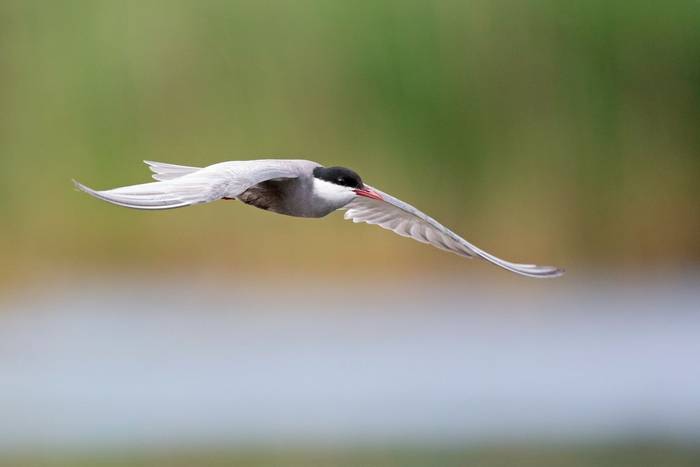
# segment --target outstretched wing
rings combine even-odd
[[[255,160],[251,161],[234,161],[215,164],[201,169],[197,168],[158,163],[147,163],[162,181],[129,186],[101,191],[97,191],[74,181],[77,188],[99,199],[121,206],[138,209],[153,210],[170,209],[210,202],[224,198],[235,198],[252,186],[271,179],[297,178],[301,173],[302,165],[305,161],[280,160]]]
[[[380,195],[381,200],[364,197],[358,197],[345,206],[346,212],[344,217],[356,223],[363,222],[376,225],[394,232],[398,234],[467,258],[478,257],[510,271],[523,275],[537,278],[556,277],[562,275],[564,271],[556,267],[514,263],[500,259],[478,248],[414,207],[392,196],[375,189],[370,189]]]

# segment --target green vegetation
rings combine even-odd
[[[324,223],[280,218],[228,203],[175,212],[139,213],[106,206],[72,191],[71,177],[100,188],[148,180],[142,158],[201,166],[226,159],[296,156],[353,167],[372,183],[420,206],[480,245],[517,260],[547,261],[570,266],[584,260],[602,264],[679,264],[700,260],[700,11],[696,1],[645,2],[607,1],[341,1],[66,1],[4,0],[0,5],[0,211],[4,223],[0,231],[1,277],[30,275],[45,268],[148,267],[192,265],[210,268],[302,266],[311,270],[362,269],[370,253],[394,271],[406,263],[432,261],[458,269],[457,261],[365,226],[352,228],[337,220]],[[327,255],[322,249],[335,239],[345,240],[346,250]],[[321,247],[318,254],[308,250],[309,237]]]
[[[152,455],[70,456],[21,458],[7,459],[5,464],[0,458],[0,464],[14,467],[108,467],[169,466],[173,467],[197,465],[210,467],[237,466],[261,466],[338,467],[361,466],[386,467],[394,466],[409,467],[505,466],[536,467],[562,466],[573,467],[619,467],[647,465],[670,467],[689,467],[699,465],[700,453],[696,450],[661,446],[625,445],[619,446],[541,448],[535,447],[518,447],[486,448],[466,450],[454,449],[418,449],[404,448],[393,450],[274,450],[270,451],[244,450],[237,453],[227,452]]]

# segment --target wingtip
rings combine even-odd
[[[93,190],[74,179],[70,180],[72,181],[74,187],[77,191],[81,191],[89,194],[93,192]]]
[[[564,268],[551,267],[551,270],[549,271],[545,274],[539,277],[548,278],[555,278],[560,277],[564,275],[566,271]]]
[[[75,179],[71,179],[71,181],[75,189],[80,191],[84,191],[84,185],[83,185]]]
[[[504,268],[522,275],[537,278],[543,278],[545,279],[561,277],[565,273],[565,269],[552,266],[524,265],[522,264],[511,263],[506,265],[502,265]]]

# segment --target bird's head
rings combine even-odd
[[[342,167],[318,167],[313,170],[314,180],[314,191],[321,197],[329,201],[338,203],[343,206],[356,197],[361,196],[369,198],[381,200],[381,196],[374,190],[364,184],[359,174],[350,169]]]

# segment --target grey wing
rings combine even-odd
[[[203,168],[190,167],[151,162],[146,162],[155,173],[154,177],[162,181],[122,187],[101,191],[94,190],[75,181],[77,188],[99,199],[121,206],[138,209],[153,210],[170,209],[210,202],[224,198],[235,198],[252,186],[267,180],[275,179],[296,178],[302,175],[306,166],[313,163],[306,161],[280,160],[235,161],[219,163]]]
[[[556,277],[562,275],[564,271],[555,267],[513,263],[496,257],[482,250],[468,242],[429,216],[412,206],[392,196],[372,188],[383,197],[383,201],[362,197],[358,197],[345,206],[345,219],[350,219],[356,223],[363,222],[376,225],[394,232],[398,234],[458,255],[469,258],[478,257],[503,268],[518,274],[537,278]]]

